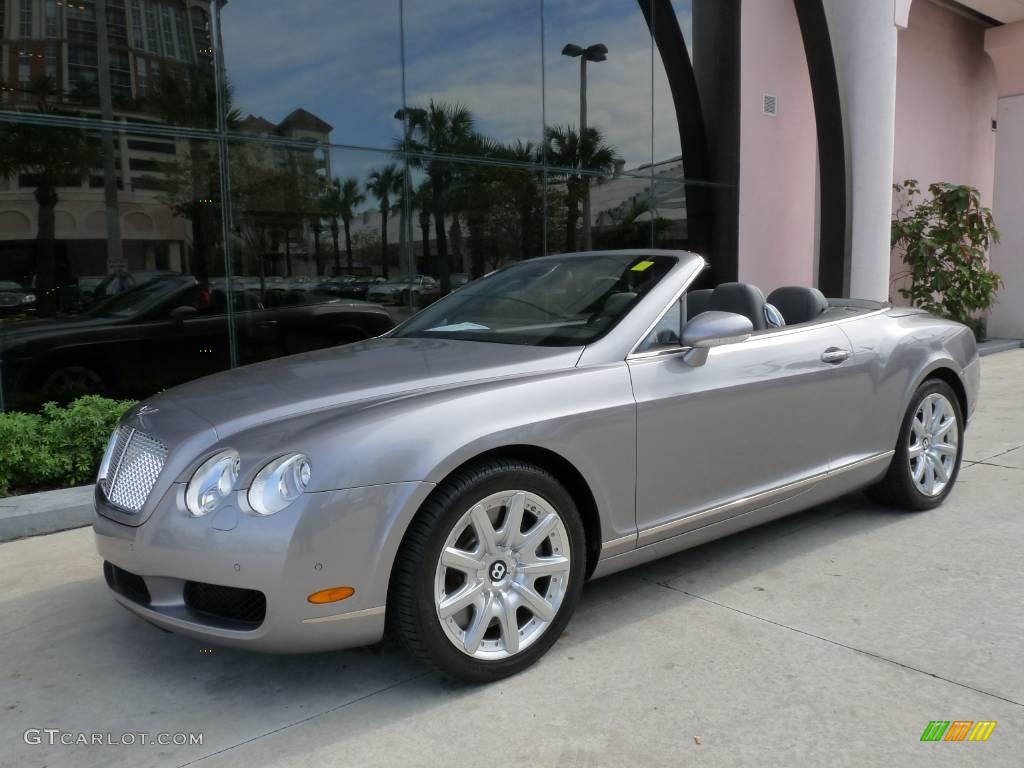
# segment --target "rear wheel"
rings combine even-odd
[[[448,674],[472,682],[486,682],[517,673],[538,660],[557,640],[578,602],[585,571],[584,531],[575,503],[557,480],[539,467],[515,461],[497,460],[482,463],[447,480],[429,499],[410,528],[396,561],[388,604],[390,628],[416,657]]]
[[[957,396],[946,382],[936,379],[924,381],[915,394],[902,422],[899,440],[888,472],[881,482],[872,489],[872,495],[881,501],[912,510],[932,509],[942,503],[952,490],[958,476],[962,458],[963,417]]]

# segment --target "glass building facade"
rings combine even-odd
[[[500,0],[394,0],[378,3],[321,0],[208,2],[197,0],[0,0],[0,393],[4,410],[26,409],[88,393],[139,398],[216,370],[377,335],[457,286],[505,265],[544,254],[624,248],[689,248],[709,257],[712,280],[735,277],[739,0]]]

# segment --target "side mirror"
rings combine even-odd
[[[187,320],[198,316],[198,310],[194,307],[186,305],[174,308],[169,315],[170,320],[175,324],[179,324]]]
[[[683,359],[689,366],[703,366],[708,356],[708,350],[713,347],[743,342],[749,338],[753,331],[753,325],[747,317],[738,314],[718,311],[707,311],[697,316],[686,325],[683,330],[682,347],[689,348]]]

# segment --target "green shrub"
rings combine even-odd
[[[895,192],[903,198],[903,206],[894,214],[891,242],[908,269],[897,277],[911,277],[910,287],[898,290],[914,306],[970,326],[980,339],[984,331],[982,315],[995,303],[995,296],[1002,284],[1001,277],[989,269],[988,252],[991,245],[999,240],[999,233],[994,224],[991,210],[981,205],[978,190],[970,186],[936,183],[929,186],[930,199],[920,200],[921,192],[915,179],[894,185]]]
[[[89,482],[95,475],[107,441],[119,419],[135,403],[130,401],[115,401],[96,396],[85,396],[64,407],[48,402],[40,414],[12,412],[0,414],[0,496],[56,488],[71,487]]]

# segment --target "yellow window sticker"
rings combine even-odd
[[[646,260],[638,263],[632,267],[632,271],[642,272],[645,271],[655,264],[653,261]]]

